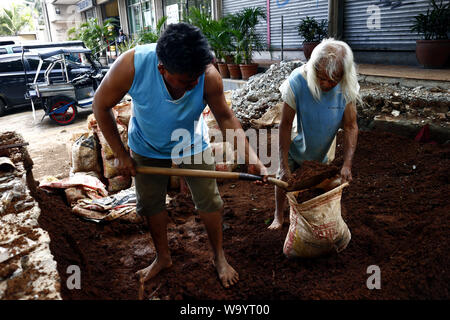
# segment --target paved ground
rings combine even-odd
[[[86,122],[87,117],[91,114],[90,110],[79,111],[77,118],[73,124],[65,126],[60,126],[53,122],[50,118],[46,117],[41,121],[44,111],[41,109],[36,111],[36,120],[34,123],[31,107],[11,111],[6,115],[0,118],[0,132],[9,131],[14,131],[21,134],[25,141],[29,142],[28,150],[34,163],[33,170],[34,179],[39,180],[44,176],[48,175],[64,177],[69,175],[70,165],[70,160],[68,150],[68,142],[74,133],[83,132],[87,131]]]

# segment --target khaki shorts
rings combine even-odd
[[[135,177],[135,182],[137,202],[137,213],[143,216],[152,216],[166,209],[166,194],[170,176],[152,175],[137,173]],[[184,177],[188,185],[192,195],[192,199],[197,210],[205,213],[218,211],[222,209],[223,205],[223,201],[220,196],[216,181],[216,179],[192,177]],[[153,159],[142,156],[132,151],[132,157],[138,166],[142,166],[165,167],[170,168],[172,165],[172,159]],[[213,157],[210,147],[203,152],[202,164],[193,164],[193,159],[189,165],[184,163],[179,165],[180,168],[189,169],[208,170],[215,171],[215,165],[213,161],[208,161],[209,164],[205,163],[204,157]]]

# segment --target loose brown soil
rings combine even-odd
[[[211,252],[207,236],[190,198],[177,193],[169,206],[170,220],[168,235],[173,261],[173,266],[145,284],[144,298],[155,297],[162,299],[268,299],[273,300],[296,299],[449,299],[449,270],[449,189],[450,145],[425,144],[388,133],[360,132],[353,168],[353,182],[344,191],[342,201],[342,214],[352,233],[352,238],[347,248],[341,253],[315,259],[288,259],[281,253],[288,228],[287,222],[279,232],[267,230],[274,211],[274,191],[271,185],[260,186],[244,181],[232,181],[220,182],[219,188],[225,204],[224,221],[224,248],[229,261],[240,274],[240,283],[227,290],[220,285],[210,260]],[[40,226],[50,232],[52,252],[57,262],[62,281],[62,295],[64,299],[138,299],[139,284],[133,273],[150,264],[156,255],[146,226],[116,221],[103,225],[82,220],[73,215],[61,196],[49,195],[39,189],[35,196],[41,207]],[[68,276],[67,267],[74,264],[81,267],[81,290],[68,290],[65,284]],[[365,284],[368,278],[367,267],[377,264],[381,271],[381,290],[369,290]],[[335,165],[342,165],[342,136],[339,134]]]

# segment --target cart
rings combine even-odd
[[[78,48],[69,48],[50,48],[36,49],[40,61],[34,79],[32,83],[27,83],[27,89],[26,98],[30,99],[33,111],[33,116],[36,120],[35,110],[35,106],[40,105],[44,109],[45,113],[41,120],[48,116],[59,125],[67,125],[73,123],[77,115],[78,108],[85,109],[92,108],[92,104],[95,92],[101,81],[104,76],[101,68],[92,59],[90,49],[80,47]]]

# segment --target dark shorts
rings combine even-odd
[[[137,202],[137,213],[143,216],[152,216],[166,209],[166,198],[167,188],[170,176],[152,175],[137,173],[135,177],[135,182]],[[223,201],[220,196],[216,181],[216,179],[192,177],[184,177],[192,194],[192,199],[198,211],[207,213],[221,210],[223,206]],[[132,157],[138,166],[164,167],[169,168],[172,166],[172,159],[153,159],[142,156],[132,151]],[[215,165],[213,161],[207,161],[207,163],[203,160],[201,164],[193,164],[193,160],[190,164],[183,163],[178,166],[184,169],[215,170]],[[210,147],[203,152],[202,160],[206,157],[212,157],[212,153]]]

